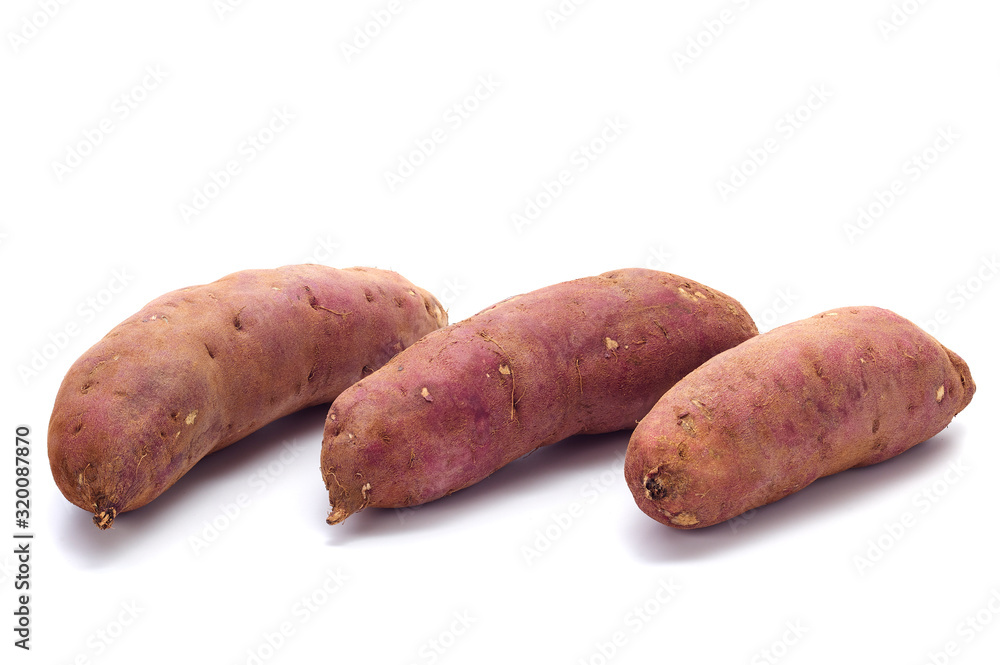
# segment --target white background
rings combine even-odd
[[[4,321],[2,534],[14,534],[14,426],[32,428],[31,653],[13,648],[14,544],[1,549],[3,662],[60,663],[433,663],[583,662],[992,663],[1000,647],[1000,578],[995,507],[1000,454],[991,417],[996,393],[998,81],[997,3],[889,1],[585,2],[563,20],[552,20],[558,2],[425,0],[390,3],[247,2],[4,2],[0,56],[0,261],[9,299]],[[980,391],[947,431],[890,462],[828,478],[745,519],[698,531],[672,531],[637,510],[621,476],[627,433],[569,440],[521,459],[475,487],[412,511],[368,510],[336,528],[324,524],[328,500],[318,469],[324,406],[288,418],[205,460],[165,495],[102,532],[57,492],[48,469],[44,437],[58,384],[71,363],[118,322],[161,293],[247,269],[308,261],[391,268],[443,298],[455,322],[506,296],[627,265],[665,269],[705,283],[741,300],[763,330],[837,306],[868,304],[890,308],[923,325],[969,362]],[[402,161],[420,164],[389,186]],[[233,160],[239,173],[218,175]]]

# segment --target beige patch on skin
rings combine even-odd
[[[698,297],[689,292],[683,287],[678,287],[678,291],[681,295],[681,296],[685,298],[693,301],[698,303]]]
[[[667,516],[671,523],[680,526],[693,526],[699,523],[700,520],[695,516],[695,514],[688,511],[684,511],[675,515],[672,515],[667,512],[663,513]]]
[[[936,390],[936,400],[939,404],[943,399],[945,392],[945,388],[943,384]]]
[[[429,402],[433,402],[433,398],[430,393],[427,387],[423,387],[421,391],[421,395],[425,400]]]
[[[189,413],[185,419],[185,423],[188,425],[192,425],[195,421],[198,414],[198,410],[195,410]]]
[[[607,337],[605,339],[605,344],[607,349],[613,351],[620,347],[617,341]]]
[[[697,430],[692,421],[689,412],[679,415],[677,423],[689,436],[697,436]]]
[[[499,368],[500,373],[504,375],[510,375],[511,373],[509,366],[505,365],[500,365]]]
[[[712,421],[712,412],[704,403],[697,399],[690,399],[691,403],[695,405],[703,414],[707,420]]]

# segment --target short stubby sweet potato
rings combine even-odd
[[[166,490],[204,456],[232,444],[277,418],[308,406],[331,402],[339,393],[427,333],[448,323],[439,301],[394,272],[367,268],[338,269],[309,264],[237,272],[212,283],[178,290],[155,299],[111,331],[71,366],[57,394],[48,432],[48,455],[56,484],[70,502],[93,513],[95,525],[105,530],[118,514],[143,506]]]
[[[682,529],[713,525],[796,492],[821,477],[888,459],[939,433],[971,400],[976,389],[966,363],[913,323],[887,310],[874,307],[849,307],[829,311],[764,333],[712,358],[668,390],[632,433],[625,459],[625,479],[640,509],[658,521]]]
[[[427,335],[382,368],[345,391],[332,404],[325,427],[321,467],[332,507],[327,522],[337,524],[364,507],[401,507],[425,503],[476,483],[510,462],[534,450],[578,433],[601,433],[632,428],[669,386],[706,360],[758,333],[745,309],[732,298],[699,283],[668,273],[642,269],[625,269],[554,285],[504,300],[467,319]]]

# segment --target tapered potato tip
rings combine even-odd
[[[333,505],[335,506],[331,506],[331,511],[326,520],[329,525],[335,525],[341,523],[354,513],[341,506]]]
[[[107,530],[111,527],[117,515],[117,510],[113,507],[107,510],[103,510],[95,511],[93,519],[94,524],[101,530]]]
[[[957,410],[956,414],[964,409],[971,401],[976,391],[976,385],[973,379],[968,365],[960,356],[949,349],[945,348],[949,359],[959,375],[961,385],[964,391],[963,397]]]

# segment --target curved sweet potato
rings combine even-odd
[[[627,269],[553,285],[503,301],[463,321],[429,334],[381,369],[343,392],[332,405],[325,428],[321,466],[332,506],[328,522],[335,525],[366,506],[399,507],[423,503],[471,485],[532,450],[579,433],[601,433],[633,427],[669,386],[710,357],[757,334],[752,319],[737,301],[703,285],[669,273],[640,269]]]
[[[48,450],[51,469],[60,490],[73,504],[94,513],[94,523],[107,529],[118,514],[144,505],[165,491],[205,455],[229,445],[279,417],[308,406],[325,403],[428,332],[448,323],[438,300],[393,272],[366,268],[336,269],[318,265],[296,265],[276,269],[239,271],[210,284],[181,289],[155,299],[111,331],[71,366],[58,392],[49,426]]]
[[[840,308],[774,329],[714,357],[671,388],[636,427],[630,439],[625,462],[625,477],[638,506],[654,519],[679,529],[713,525],[792,493],[820,478],[852,467],[871,465],[894,456],[940,432],[971,400],[976,388],[965,362],[911,322],[887,310],[874,307]]]

